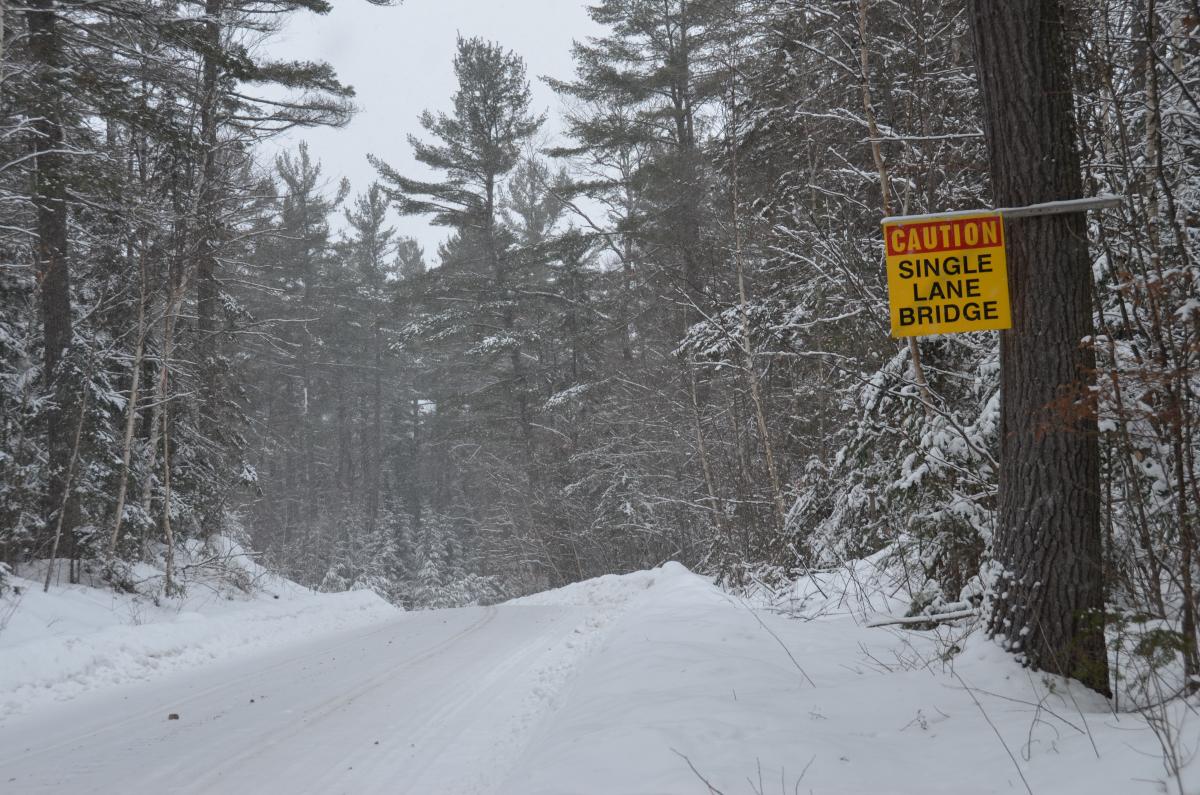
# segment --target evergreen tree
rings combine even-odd
[[[453,99],[453,113],[424,113],[420,121],[433,140],[409,139],[418,160],[445,175],[442,182],[424,182],[401,176],[378,158],[372,158],[399,210],[405,214],[427,214],[435,224],[451,227],[455,233],[441,250],[441,266],[420,280],[423,303],[429,308],[411,330],[436,347],[439,370],[428,377],[440,433],[476,433],[486,427],[484,453],[471,464],[487,469],[461,475],[474,480],[481,492],[493,495],[497,507],[506,505],[518,526],[530,523],[526,505],[534,488],[535,473],[531,469],[533,373],[529,371],[529,291],[537,281],[535,257],[523,256],[511,230],[503,223],[507,179],[520,160],[520,151],[543,122],[529,112],[530,94],[523,61],[497,45],[477,39],[459,39],[454,67],[459,84]],[[534,175],[525,175],[525,189]],[[443,436],[434,443],[450,444]]]

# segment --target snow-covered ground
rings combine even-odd
[[[208,547],[191,542],[180,561],[187,588],[185,598],[156,599],[148,595],[161,590],[162,572],[144,564],[128,572],[139,588],[139,594],[119,594],[107,588],[63,584],[57,570],[50,592],[43,592],[44,569],[23,572],[38,579],[10,578],[11,590],[0,599],[0,720],[35,711],[55,702],[71,700],[84,693],[161,677],[168,672],[195,668],[218,661],[248,657],[293,641],[370,624],[394,616],[397,610],[369,591],[319,595],[265,570],[234,542],[218,537]]]
[[[195,595],[180,609],[142,605],[132,617],[128,599],[85,588],[27,589],[0,638],[0,792],[254,793],[714,793],[1114,793],[1168,793],[1160,744],[1139,715],[1113,714],[1104,700],[1084,690],[1022,670],[988,641],[955,628],[934,633],[864,626],[864,611],[900,608],[876,592],[843,597],[848,581],[796,584],[792,617],[744,603],[674,563],[652,571],[606,577],[493,607],[402,614],[367,594],[315,595],[279,581],[253,599]],[[1185,752],[1196,744],[1195,720],[1182,726]],[[1200,792],[1200,777],[1187,770],[1183,792]]]
[[[796,586],[803,613],[820,616],[800,621],[753,609],[675,565],[649,575],[654,581],[581,668],[561,708],[541,726],[502,791],[514,795],[585,793],[838,793],[859,795],[949,793],[1157,793],[1165,777],[1160,746],[1139,715],[1113,715],[1104,699],[1080,687],[1028,673],[978,633],[962,640],[963,629],[933,633],[866,627],[857,608],[898,608],[880,593],[855,593],[845,580],[825,584],[828,600],[804,580]],[[957,642],[963,648],[951,661],[940,659]]]

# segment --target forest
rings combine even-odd
[[[1038,319],[1083,313],[1070,335],[1032,334],[1030,346],[1066,345],[1086,375],[1079,390],[1058,390],[1035,437],[1069,434],[1098,509],[1075,513],[1092,531],[1105,587],[1092,600],[1109,631],[1183,661],[1185,688],[1200,680],[1197,633],[1200,497],[1200,7],[1195,0],[1068,0],[1049,34],[1063,62],[1062,139],[1080,167],[1053,195],[1031,196],[1017,181],[1052,165],[1031,161],[996,178],[1005,114],[983,95],[1005,60],[977,54],[986,16],[967,0],[591,0],[588,13],[604,32],[574,44],[575,76],[552,81],[567,139],[545,147],[523,56],[500,43],[463,35],[452,57],[457,90],[413,121],[406,146],[436,177],[407,175],[382,151],[367,153],[378,179],[356,186],[326,171],[303,144],[274,155],[279,135],[348,122],[355,94],[326,62],[269,60],[261,48],[289,14],[326,14],[327,0],[30,0],[0,5],[0,575],[37,560],[56,559],[64,581],[99,575],[118,589],[133,589],[139,560],[165,567],[167,598],[180,545],[226,535],[260,552],[264,564],[322,592],[368,588],[409,609],[485,604],[588,578],[679,561],[733,589],[771,586],[880,551],[905,579],[915,615],[951,613],[999,598],[1001,483],[1027,482],[1035,500],[1048,471],[1002,453],[1002,333],[890,337],[881,218],[1101,195],[1121,197],[1118,206],[1072,220],[1080,269],[1072,293],[1040,295]],[[449,234],[434,252],[392,228],[396,215],[423,217]],[[390,9],[402,31],[405,3]]]

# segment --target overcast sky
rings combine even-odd
[[[536,111],[550,113],[546,128],[553,136],[557,131],[558,99],[538,77],[544,75],[563,78],[572,77],[571,42],[599,32],[586,15],[585,0],[407,0],[399,7],[375,7],[363,0],[333,0],[334,9],[327,17],[297,13],[269,49],[277,57],[325,60],[334,66],[343,82],[354,86],[360,111],[347,128],[300,131],[275,145],[294,145],[300,138],[309,141],[311,154],[323,163],[323,173],[335,180],[343,175],[351,180],[354,194],[364,190],[376,176],[366,159],[367,152],[378,155],[402,173],[421,176],[426,173],[412,160],[407,134],[421,134],[417,118],[423,109],[450,110],[450,98],[456,87],[452,66],[456,35],[487,37],[522,56],[527,62]],[[425,248],[428,261],[435,257],[437,243],[446,236],[446,229],[429,227],[421,217],[394,219],[398,232],[417,238]]]

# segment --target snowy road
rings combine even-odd
[[[796,592],[810,619],[794,620],[751,608],[675,563],[652,571],[600,578],[495,607],[395,614],[367,611],[352,598],[317,601],[367,623],[334,631],[316,601],[258,600],[241,619],[209,617],[52,638],[0,650],[0,701],[29,707],[0,716],[0,794],[55,793],[289,795],[680,795],[718,791],[730,795],[810,792],[819,795],[1152,795],[1163,791],[1158,741],[1139,715],[1113,713],[1107,701],[1074,684],[1033,676],[987,638],[962,626],[934,632],[871,629],[836,596]],[[214,626],[233,639],[257,627],[285,638],[274,646],[241,645],[224,662],[155,672],[159,654],[173,666],[225,651],[213,645]],[[903,607],[875,589],[869,610],[897,612]],[[1182,722],[1187,748],[1200,746],[1195,724]],[[31,615],[55,623],[55,613],[31,601]],[[134,656],[141,657],[137,681],[125,676]],[[1199,767],[1183,790],[1200,794]],[[29,670],[36,660],[47,660],[44,678]],[[951,660],[943,656],[950,643],[961,646]],[[310,640],[289,640],[307,626]],[[865,562],[854,576],[869,581]]]
[[[581,612],[569,607],[510,606],[407,614],[393,621],[202,672],[183,674],[115,696],[86,698],[0,726],[0,791],[16,793],[259,793],[271,792],[370,793],[468,793],[490,789],[523,745],[524,736],[548,707],[577,633]]]

